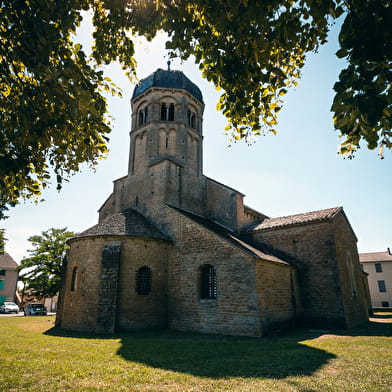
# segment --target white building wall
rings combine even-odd
[[[362,262],[363,269],[368,275],[368,280],[371,299],[372,307],[375,308],[379,308],[392,307],[392,262],[388,261],[379,261],[375,262]],[[380,286],[379,282],[384,282],[385,288],[385,292],[380,291]],[[381,264],[381,272],[376,272],[376,264]]]

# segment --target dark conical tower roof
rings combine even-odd
[[[184,90],[191,94],[195,98],[200,102],[203,103],[202,95],[200,90],[182,71],[174,70],[169,70],[157,69],[156,71],[140,81],[140,82],[135,88],[133,93],[132,100],[136,98],[143,93],[149,89],[155,87],[159,88],[178,89]]]

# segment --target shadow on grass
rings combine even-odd
[[[336,356],[325,351],[308,346],[301,342],[314,339],[324,334],[334,334],[344,336],[392,336],[392,320],[384,317],[376,318],[372,317],[371,321],[361,326],[352,329],[342,330],[314,330],[306,328],[301,328],[278,331],[269,336],[262,338],[246,338],[171,331],[159,331],[124,333],[118,333],[110,335],[91,334],[66,331],[55,327],[45,333],[49,335],[74,338],[95,339],[120,339],[121,346],[117,353],[126,360],[144,364],[151,367],[189,374],[202,377],[219,378],[226,377],[240,377],[249,378],[254,377],[275,378],[279,379],[295,375],[301,376],[310,375]]]
[[[220,378],[225,377],[252,377],[285,378],[291,375],[310,375],[335,356],[322,350],[309,347],[292,340],[269,340],[265,339],[251,340],[214,340],[182,339],[176,340],[148,339],[126,340],[122,340],[122,346],[118,353],[127,360],[136,361],[154,367],[204,377]]]
[[[169,331],[122,333],[110,335],[87,334],[65,331],[54,327],[45,334],[57,336],[77,338],[110,339],[121,339],[121,346],[117,353],[126,360],[144,364],[151,367],[204,377],[214,378],[231,377],[240,377],[249,378],[254,377],[277,378],[284,378],[294,375],[310,375],[336,356],[325,351],[307,346],[300,343],[300,339],[286,338],[240,338]]]
[[[388,317],[389,318],[383,317],[376,317],[373,315],[369,322],[355,328],[343,331],[339,331],[339,335],[354,336],[377,336],[392,337],[392,320]]]

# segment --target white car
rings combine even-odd
[[[19,307],[13,302],[4,302],[4,303],[0,305],[0,312],[3,313],[14,313],[18,314],[19,312]]]

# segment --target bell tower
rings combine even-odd
[[[99,222],[112,215],[131,208],[155,222],[166,222],[166,206],[176,207],[194,214],[211,219],[235,230],[239,230],[247,221],[244,214],[243,195],[235,190],[203,175],[203,118],[204,104],[200,89],[180,71],[159,69],[142,80],[135,88],[131,100],[132,113],[128,174],[114,181],[113,192],[99,210]]]
[[[144,176],[151,167],[165,160],[170,161],[185,172],[197,176],[202,176],[202,124],[204,105],[201,93],[198,87],[192,82],[180,71],[172,71],[159,69],[144,79],[135,88],[131,101],[132,109],[132,125],[130,135],[130,148],[128,176]]]
[[[100,221],[111,214],[130,208],[135,208],[148,217],[158,211],[162,210],[162,204],[167,203],[201,214],[205,213],[206,182],[202,172],[202,129],[204,105],[202,95],[198,87],[180,71],[175,71],[159,69],[145,78],[135,87],[131,101],[132,113],[128,174],[114,182],[114,189],[112,194],[100,209]]]

